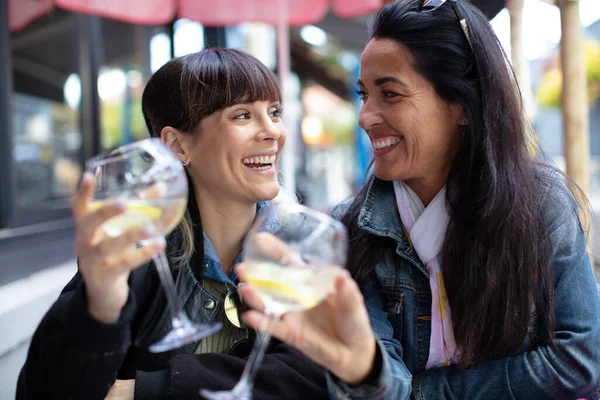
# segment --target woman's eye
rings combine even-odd
[[[391,99],[396,97],[400,95],[399,94],[394,92],[386,91],[382,91],[382,96],[387,99]]]
[[[273,110],[272,110],[270,114],[271,118],[280,118],[282,116],[283,110],[282,108],[277,108]]]
[[[356,93],[359,97],[360,100],[364,103],[366,101],[367,97],[367,93],[364,91],[357,91]]]
[[[234,119],[249,119],[250,115],[248,112],[240,112],[234,116]]]

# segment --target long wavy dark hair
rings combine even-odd
[[[502,357],[517,351],[529,329],[532,310],[536,309],[540,322],[542,340],[552,343],[554,335],[552,250],[548,241],[542,239],[545,230],[544,221],[539,209],[539,180],[550,180],[548,173],[540,173],[541,165],[530,153],[530,131],[525,121],[522,101],[512,69],[505,54],[486,17],[467,1],[458,1],[457,6],[467,20],[471,41],[470,45],[450,4],[445,4],[431,13],[417,13],[418,0],[398,0],[385,6],[375,15],[370,27],[369,39],[391,39],[406,47],[414,57],[414,69],[432,83],[439,96],[446,101],[460,103],[470,122],[462,134],[463,139],[448,177],[446,195],[450,218],[442,253],[442,270],[450,307],[455,338],[461,355],[460,364],[465,367],[484,360]],[[351,239],[349,269],[359,281],[372,272],[374,267],[373,254],[391,243],[360,230],[357,225],[358,216],[370,185],[366,184],[341,220],[348,226]]]
[[[162,129],[168,125],[188,135],[203,134],[199,130],[200,122],[206,117],[221,109],[244,102],[265,101],[282,101],[281,91],[274,74],[262,63],[251,55],[239,50],[222,48],[209,48],[199,52],[172,59],[155,72],[145,87],[142,98],[142,110],[148,130],[152,137],[159,137]],[[203,239],[201,217],[197,209],[191,176],[187,175],[190,182],[190,197],[188,201],[188,210],[178,227],[172,234],[168,254],[174,264],[174,268],[186,266],[195,254],[202,266],[203,254]]]

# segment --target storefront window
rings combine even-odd
[[[101,106],[101,121],[102,145],[106,150],[147,137],[148,133],[141,109],[141,100],[144,87],[153,72],[170,59],[171,53],[171,41],[164,27],[149,27],[132,25],[102,18],[102,41],[104,45],[104,56],[98,79],[98,90]],[[175,56],[180,56],[201,50],[204,43],[202,24],[183,19],[174,23],[174,44]]]
[[[99,71],[98,82],[98,93],[100,98],[101,138],[103,149],[109,149],[144,138],[148,136],[141,108],[141,100],[144,86],[151,74],[150,66],[150,39],[155,33],[156,28],[132,25],[108,19],[102,19],[103,62]]]
[[[105,149],[109,149],[144,138],[147,134],[141,109],[141,100],[143,88],[145,81],[141,69],[134,65],[123,65],[116,67],[104,67],[100,69],[98,81],[98,91],[101,102],[101,118],[102,144]]]
[[[182,56],[200,51],[204,48],[204,30],[202,25],[197,22],[184,19],[179,19],[174,24],[174,52],[176,57]]]
[[[68,207],[69,198],[73,195],[81,174],[82,140],[79,118],[79,109],[81,94],[75,37],[73,31],[75,22],[73,14],[57,10],[23,29],[11,34],[13,74],[12,116],[13,124],[13,155],[16,186],[16,206],[20,209],[52,209]]]

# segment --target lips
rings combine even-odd
[[[384,137],[376,138],[372,140],[372,144],[375,150],[381,150],[391,146],[395,145],[400,142],[403,138],[402,136],[388,136]]]
[[[394,149],[400,142],[404,140],[404,137],[399,135],[381,135],[376,137],[372,137],[371,140],[373,148],[373,156],[378,157],[388,153]]]
[[[271,153],[273,154],[261,155],[256,155],[247,157],[242,160],[243,165],[248,169],[254,172],[265,173],[271,173],[275,171],[275,163],[277,158],[277,154]]]
[[[262,156],[252,156],[244,158],[242,161],[245,165],[261,165],[274,164],[277,155],[273,154],[272,155]]]

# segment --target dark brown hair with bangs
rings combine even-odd
[[[195,132],[202,119],[223,108],[244,102],[265,101],[281,101],[281,91],[274,75],[267,67],[254,57],[240,50],[221,48],[211,48],[170,60],[153,75],[147,84],[142,97],[142,108],[148,130],[153,137],[157,137],[165,126],[171,126],[183,132]]]
[[[201,121],[206,117],[221,109],[244,102],[265,101],[281,101],[281,91],[274,75],[268,68],[253,56],[238,50],[222,48],[209,48],[199,52],[172,59],[153,74],[146,86],[142,98],[142,109],[147,127],[152,137],[158,137],[164,127],[170,126],[182,132],[192,134],[201,134],[198,130]],[[203,239],[201,217],[197,212],[196,203],[193,190],[190,190],[190,198],[188,202],[188,210],[177,229],[170,235],[167,252],[174,269],[185,267],[189,264],[195,253],[199,260],[200,269],[203,264]],[[197,276],[202,276],[202,272],[195,272]],[[192,221],[192,214],[196,216]]]

